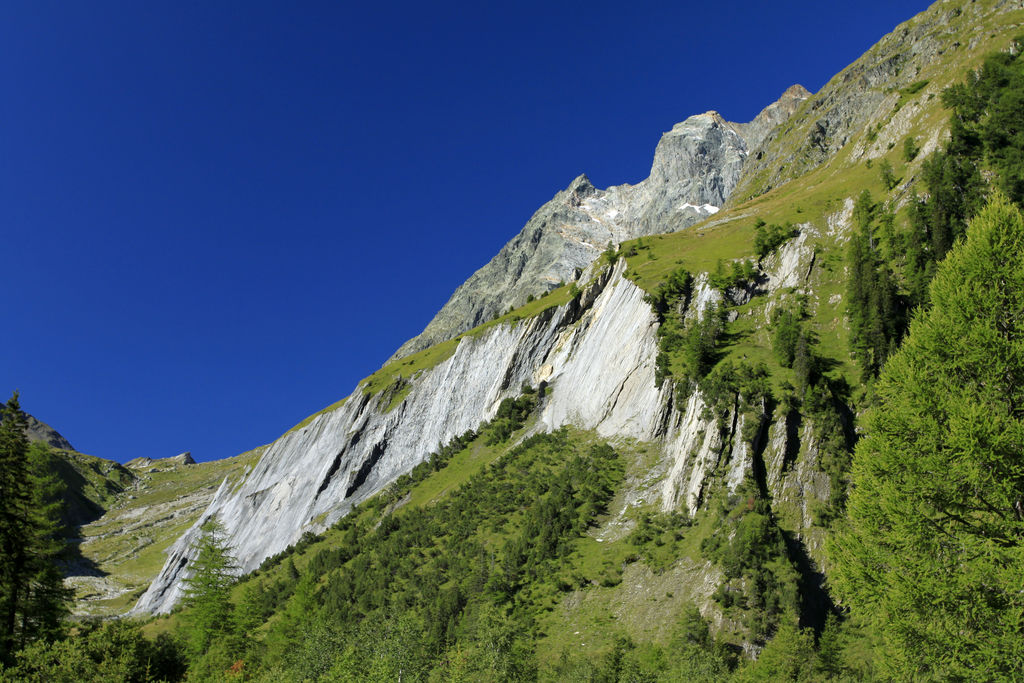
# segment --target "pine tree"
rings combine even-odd
[[[987,206],[969,226],[966,242],[956,245],[938,270],[930,288],[932,309],[914,320],[905,345],[888,363],[877,386],[881,405],[869,418],[867,435],[857,447],[846,526],[830,545],[835,592],[882,635],[878,662],[895,679],[973,680],[979,671],[986,680],[1019,675],[1024,669],[1024,380],[1024,216],[1001,197]]]

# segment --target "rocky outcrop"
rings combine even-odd
[[[550,387],[540,418],[540,429],[552,429],[569,422],[604,433],[654,439],[663,421],[664,396],[654,385],[655,332],[657,323],[639,288],[623,278],[624,261],[613,270],[606,270],[574,301],[518,323],[495,326],[480,335],[464,337],[451,357],[416,377],[408,395],[390,411],[381,396],[368,396],[359,389],[338,409],[324,413],[270,445],[241,486],[222,485],[197,523],[172,546],[162,571],[134,608],[137,613],[166,612],[179,600],[192,546],[202,522],[214,515],[220,520],[242,571],[254,570],[264,558],[283,550],[308,530],[319,531],[424,459],[441,444],[493,417],[502,398],[520,394],[522,384],[546,381]]]
[[[137,470],[155,468],[159,469],[168,468],[174,468],[179,466],[196,464],[189,451],[174,456],[165,458],[157,458],[141,457],[133,459],[125,463],[126,467]]]
[[[708,217],[726,202],[739,179],[750,148],[760,143],[766,133],[787,119],[808,94],[801,86],[793,86],[748,124],[729,123],[714,111],[690,117],[664,133],[657,147],[649,178],[635,185],[620,185],[599,191],[583,174],[536,212],[520,233],[504,246],[495,257],[461,285],[420,335],[408,341],[395,353],[391,360],[409,355],[479,325],[510,308],[522,305],[529,295],[539,295],[573,279],[610,244],[649,235],[680,230]]]
[[[745,140],[749,152],[756,152],[770,133],[780,125],[788,120],[796,112],[803,102],[813,95],[802,85],[794,84],[785,91],[778,100],[764,109],[751,122],[743,124],[730,124]]]
[[[243,573],[255,569],[262,560],[287,548],[307,531],[320,531],[428,456],[435,448],[493,416],[502,399],[519,394],[524,383],[549,385],[534,429],[551,430],[569,424],[610,437],[662,443],[667,474],[660,488],[665,509],[684,507],[692,513],[703,503],[714,477],[735,490],[766,451],[764,444],[750,443],[743,437],[745,420],[752,419],[735,407],[716,417],[697,390],[678,404],[670,380],[656,386],[657,318],[644,300],[644,292],[623,276],[624,260],[611,269],[589,269],[592,282],[574,301],[514,324],[503,324],[463,338],[451,357],[414,377],[402,403],[389,410],[387,395],[370,396],[357,389],[339,408],[321,414],[272,443],[241,485],[223,483],[195,525],[170,548],[164,568],[134,608],[137,613],[166,612],[177,602],[198,529],[215,514],[226,529],[228,541]],[[813,251],[796,239],[768,263],[767,286],[792,286],[796,278],[806,278]],[[685,316],[698,317],[723,296],[699,276]]]

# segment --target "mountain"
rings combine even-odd
[[[740,176],[748,151],[757,147],[769,132],[786,120],[810,94],[801,86],[795,85],[746,124],[729,123],[714,111],[690,117],[663,134],[656,149],[649,178],[633,186],[625,184],[598,191],[584,174],[578,177],[565,189],[538,210],[515,238],[505,245],[496,256],[461,285],[421,334],[405,343],[392,357],[393,361],[449,339],[526,302],[528,297],[539,296],[577,277],[579,271],[594,261],[609,244],[615,245],[637,237],[684,229],[714,213],[726,202]]]
[[[74,558],[66,570],[65,583],[75,590],[74,613],[78,616],[108,617],[125,613],[148,586],[164,561],[167,548],[200,517],[224,482],[237,482],[254,464],[263,449],[256,449],[234,457],[212,462],[195,463],[187,453],[165,458],[139,457],[122,465],[76,452],[57,452],[54,457],[60,468],[72,467],[78,473],[107,472],[106,481],[113,480],[116,485],[106,484],[103,497],[90,495],[93,513],[74,524]]]
[[[664,421],[675,419],[668,393],[654,386],[655,320],[642,291],[623,277],[624,268],[581,271],[594,263],[608,241],[619,242],[634,234],[649,234],[666,224],[680,229],[713,212],[686,201],[723,204],[743,162],[747,143],[737,129],[756,142],[773,122],[785,119],[807,92],[796,85],[748,125],[730,124],[713,112],[691,117],[664,135],[656,152],[651,176],[641,184],[598,191],[582,176],[545,206],[491,263],[459,289],[452,301],[490,291],[505,301],[531,286],[527,269],[508,265],[514,258],[576,271],[573,283],[550,290],[514,313],[483,324],[465,334],[388,364],[339,405],[301,425],[269,446],[267,454],[238,490],[219,490],[203,519],[216,514],[228,531],[242,571],[252,571],[267,557],[281,552],[307,532],[324,529],[382,487],[417,464],[433,450],[492,416],[503,399],[517,396],[522,386],[545,382],[552,385],[542,420],[545,430],[567,424],[645,440],[678,438],[664,429]],[[199,524],[170,550],[168,562],[136,607],[137,612],[169,610],[179,598],[189,555]],[[477,283],[501,270],[502,283],[491,288]],[[715,298],[709,287],[703,299]],[[459,329],[447,327],[444,337]],[[582,405],[576,396],[589,397]]]
[[[177,603],[201,521],[217,515],[243,573],[297,544],[306,532],[321,533],[458,436],[493,418],[501,405],[531,387],[546,386],[532,430],[546,433],[567,425],[607,438],[653,444],[660,467],[653,509],[700,516],[723,490],[735,493],[753,476],[781,529],[794,540],[793,556],[814,586],[828,566],[822,544],[841,499],[859,415],[861,373],[848,349],[846,246],[856,228],[855,203],[865,189],[881,197],[902,222],[914,191],[921,192],[922,159],[946,137],[948,115],[937,93],[963,77],[988,52],[1005,48],[1020,13],[1016,2],[940,3],[900,26],[813,96],[796,85],[749,124],[731,124],[712,112],[691,117],[661,137],[648,180],[598,191],[583,175],[543,207],[498,255],[460,287],[426,330],[345,399],[310,418],[268,446],[254,469],[237,485],[222,484],[198,522],[171,547],[164,567],[134,608],[135,613],[167,612]],[[780,361],[773,347],[778,314],[798,315],[814,346],[802,351],[817,370]],[[760,221],[786,235],[776,249],[757,254]],[[692,361],[686,340],[704,335],[717,340],[713,353],[696,347]],[[917,141],[922,151],[910,160],[900,156],[904,140]],[[669,285],[682,267],[693,280],[673,292]],[[889,188],[872,161],[900,176]],[[802,405],[792,397],[795,386],[814,395]],[[705,593],[704,609],[715,611]]]
[[[76,451],[60,433],[34,416],[26,414],[29,441],[49,445],[47,468],[59,478],[63,505],[61,518],[70,547],[62,567],[66,586],[73,590],[75,601],[73,611],[76,616],[113,616],[123,614],[138,598],[159,570],[167,547],[192,525],[209,504],[222,482],[234,479],[251,467],[262,449],[258,449],[221,461],[197,464],[188,452],[166,458],[140,457],[123,464]]]
[[[73,451],[74,449],[68,441],[58,432],[50,426],[31,415],[27,414],[25,415],[27,422],[26,435],[31,442],[42,442],[47,444],[54,448],[62,450]],[[4,418],[0,415],[0,422]]]

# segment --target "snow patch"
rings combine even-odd
[[[699,205],[696,205],[688,203],[684,203],[678,208],[681,210],[692,209],[700,213],[708,215],[713,215],[719,211],[719,207],[707,203]]]

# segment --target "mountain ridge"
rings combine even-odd
[[[744,162],[747,149],[757,145],[769,131],[787,119],[809,94],[801,85],[793,85],[748,123],[729,123],[715,110],[691,116],[663,134],[657,146],[648,178],[638,183],[612,186],[603,191],[593,186],[585,174],[578,175],[565,190],[540,207],[517,235],[499,250],[498,254],[461,284],[421,334],[403,344],[387,362],[394,361],[471,329],[501,313],[572,279],[599,256],[606,246],[637,237],[688,227],[709,215],[708,205],[715,210],[727,200]],[[730,138],[730,131],[740,140]]]
[[[826,343],[827,358],[841,378],[854,378],[847,350],[843,283],[834,273],[851,230],[855,191],[880,185],[875,171],[866,171],[859,159],[890,155],[898,136],[941,127],[944,113],[932,96],[939,80],[907,96],[898,89],[865,100],[865,112],[847,122],[850,134],[827,163],[810,161],[800,183],[771,181],[775,187],[730,201],[720,193],[722,175],[715,176],[701,189],[723,205],[721,214],[700,216],[693,230],[671,231],[698,213],[703,204],[677,203],[682,193],[669,188],[654,201],[650,190],[644,200],[663,209],[661,220],[636,208],[627,218],[635,225],[669,227],[667,232],[619,242],[614,268],[594,259],[608,247],[597,240],[575,243],[586,257],[573,269],[571,283],[560,290],[568,300],[521,317],[514,311],[480,332],[452,339],[448,351],[396,377],[385,392],[362,383],[348,399],[315,416],[268,448],[255,470],[235,489],[222,487],[200,520],[178,542],[160,576],[136,607],[137,614],[170,609],[187,564],[190,545],[201,521],[234,505],[229,531],[250,526],[250,513],[268,504],[260,524],[272,524],[274,506],[290,508],[287,525],[275,527],[273,548],[285,548],[307,530],[320,530],[419,462],[451,436],[424,429],[428,417],[435,426],[449,419],[456,404],[468,428],[494,414],[502,398],[515,397],[521,383],[551,382],[562,398],[547,405],[543,429],[576,423],[600,431],[602,420],[610,419],[607,435],[633,433],[660,443],[669,477],[663,487],[663,504],[698,511],[721,480],[734,489],[750,471],[765,468],[764,488],[775,496],[775,515],[806,549],[811,575],[824,570],[822,519],[836,490],[836,480],[821,475],[839,455],[828,450],[827,439],[845,439],[855,417],[845,407],[831,436],[810,416],[793,426],[790,416],[773,416],[771,405],[737,404],[728,410],[702,394],[679,395],[669,384],[641,390],[647,379],[631,381],[643,397],[617,418],[614,412],[626,382],[583,392],[590,417],[569,406],[564,392],[598,381],[602,370],[616,365],[607,357],[584,364],[587,331],[603,314],[605,289],[632,291],[637,299],[654,297],[678,263],[695,272],[694,291],[675,305],[685,329],[700,326],[706,312],[720,305],[731,308],[727,325],[752,341],[725,345],[725,360],[771,359],[771,312],[807,301],[811,327]],[[623,220],[602,224],[597,219],[623,209],[622,196],[641,186],[615,186],[602,192],[581,175],[534,215],[541,223],[598,225],[610,237]],[[761,128],[738,129],[761,143],[739,188],[755,187],[765,166],[784,156],[786,140],[808,135],[809,115],[829,93],[808,96],[797,86],[787,90],[785,121],[763,134],[777,112],[768,106]],[[719,144],[714,168],[742,168],[739,130],[711,113],[689,118],[662,137],[666,144],[700,142],[710,130]],[[754,253],[754,215],[791,226],[794,237],[772,255]],[[644,374],[660,363],[656,320],[637,344]],[[943,22],[943,2],[913,20],[925,35]],[[395,443],[410,439],[397,424],[419,412],[412,429],[423,442],[397,453]],[[970,64],[1002,34],[995,32],[967,53],[956,52],[956,64]],[[911,192],[920,160],[905,163],[906,181],[894,190],[903,197]],[[1007,3],[985,4],[974,14],[996,23]],[[557,319],[565,328],[540,345],[533,336]],[[547,233],[535,224],[514,238],[537,244]],[[776,392],[794,378],[789,368],[772,369]],[[741,269],[750,261],[750,280],[731,278],[722,268]],[[251,567],[272,551],[268,545],[244,561]],[[852,73],[874,58],[870,52],[841,73]],[[300,488],[319,492],[313,499],[292,500]],[[522,258],[509,271],[523,277],[528,259]],[[476,392],[473,398],[455,398],[454,386]],[[673,424],[670,431],[651,431],[650,423]],[[399,356],[388,367],[411,363],[414,356]],[[630,315],[642,321],[650,313],[637,306]],[[651,171],[672,167],[658,161],[657,154]],[[890,102],[894,111],[882,112],[880,102]],[[752,443],[744,435],[751,431],[759,437]],[[330,504],[334,490],[345,494]]]

